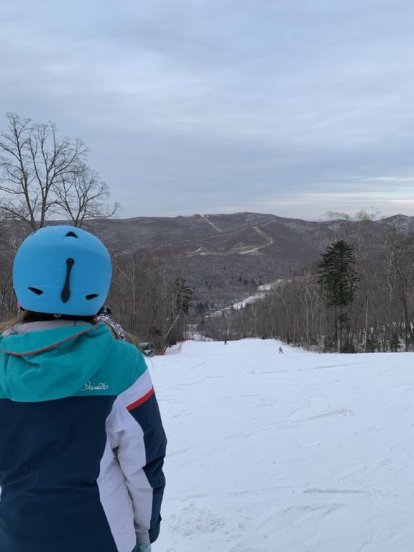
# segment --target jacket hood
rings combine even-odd
[[[24,324],[22,332],[3,334],[0,338],[0,397],[22,402],[33,402],[57,399],[74,395],[104,366],[112,351],[114,340],[110,331],[105,324],[92,325],[85,323],[72,325],[62,325],[49,329],[40,329],[38,325],[35,331],[30,331],[30,324]]]

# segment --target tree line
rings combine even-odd
[[[112,250],[114,272],[109,301],[115,318],[141,341],[151,341],[161,348],[182,339],[187,332],[189,319],[203,333],[216,339],[250,337],[277,338],[318,351],[363,352],[414,350],[414,230],[401,225],[397,219],[378,223],[375,228],[376,244],[372,245],[372,217],[361,211],[356,225],[347,217],[334,215],[332,241],[321,254],[321,258],[289,278],[277,281],[266,297],[239,309],[227,309],[219,316],[208,316],[208,304],[214,304],[216,298],[191,310],[192,290],[180,270],[170,269],[178,264],[144,251],[129,255]],[[60,136],[53,123],[39,124],[12,114],[6,114],[6,128],[0,134],[0,320],[11,318],[17,313],[11,273],[14,255],[21,241],[31,232],[59,218],[75,226],[88,228],[93,220],[114,216],[120,205],[111,201],[109,187],[89,165],[87,148],[82,141]]]
[[[291,344],[323,352],[361,352],[414,351],[414,233],[411,228],[399,225],[398,219],[378,222],[376,226],[377,242],[373,248],[369,235],[364,234],[368,220],[361,220],[360,231],[348,241],[342,237],[333,242],[322,252],[319,260],[304,268],[300,274],[277,282],[264,298],[239,309],[230,309],[223,312],[221,318],[203,320],[202,327],[205,332],[216,339],[250,337],[277,338]],[[351,221],[341,221],[342,235],[351,236]]]

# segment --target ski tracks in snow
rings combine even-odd
[[[414,378],[411,368],[413,357],[385,355],[319,355],[284,347],[285,355],[278,355],[276,341],[248,340],[243,342],[215,343],[184,343],[180,354],[157,358],[154,365],[158,395],[169,442],[166,471],[168,481],[160,541],[154,545],[154,552],[304,552],[412,552],[414,529],[412,525],[412,506],[414,498],[414,403],[411,396]]]

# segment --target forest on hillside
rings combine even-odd
[[[231,267],[222,266],[221,287],[250,291],[261,283],[269,283],[269,290],[262,297],[239,308],[216,308],[222,301],[221,290],[204,283],[204,302],[197,301],[197,290],[181,267],[173,251],[161,257],[154,255],[150,249],[129,254],[112,247],[113,281],[108,300],[115,318],[139,341],[149,341],[162,349],[196,332],[215,339],[237,339],[247,337],[277,338],[289,343],[320,351],[362,352],[414,350],[414,229],[398,217],[374,222],[375,217],[362,211],[352,220],[349,216],[338,214],[331,218],[334,233],[331,245],[319,252],[320,256],[285,278],[275,277],[272,282],[258,282],[251,273],[236,273]],[[3,321],[14,318],[17,308],[12,281],[13,259],[19,245],[28,234],[48,224],[65,221],[69,224],[87,229],[92,221],[108,219],[116,213],[119,206],[111,201],[109,189],[89,164],[87,147],[80,141],[60,136],[53,124],[41,125],[9,113],[6,117],[8,127],[0,133],[0,317]],[[204,257],[204,264],[212,262]],[[206,298],[206,290],[212,294]]]
[[[370,248],[370,241],[365,234],[370,218],[366,216],[361,218],[357,238],[348,243],[346,239],[350,234],[350,225],[354,223],[347,218],[338,220],[340,230],[337,239],[321,255],[319,259],[307,266],[297,275],[277,282],[264,297],[241,308],[223,311],[219,321],[211,319],[203,322],[204,331],[216,339],[225,336],[229,338],[251,337],[278,338],[288,343],[319,351],[364,352],[387,351],[414,351],[414,234],[409,227],[390,221],[378,225],[381,248]],[[351,259],[347,264],[339,262],[333,274],[333,293],[340,296],[335,298],[323,276],[325,256],[342,241],[349,249]],[[335,291],[335,277],[337,286]]]

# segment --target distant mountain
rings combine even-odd
[[[209,302],[220,308],[250,294],[260,285],[297,274],[304,267],[316,262],[329,244],[339,239],[345,239],[368,252],[380,248],[383,238],[381,230],[386,222],[406,230],[414,227],[413,218],[400,215],[381,221],[361,221],[353,222],[342,220],[315,222],[279,217],[275,215],[252,213],[239,213],[224,215],[198,215],[173,217],[141,217],[129,219],[114,219],[95,221],[90,226],[104,241],[111,250],[120,254],[130,254],[146,250],[168,263],[170,270],[185,278],[194,289],[194,302]]]

